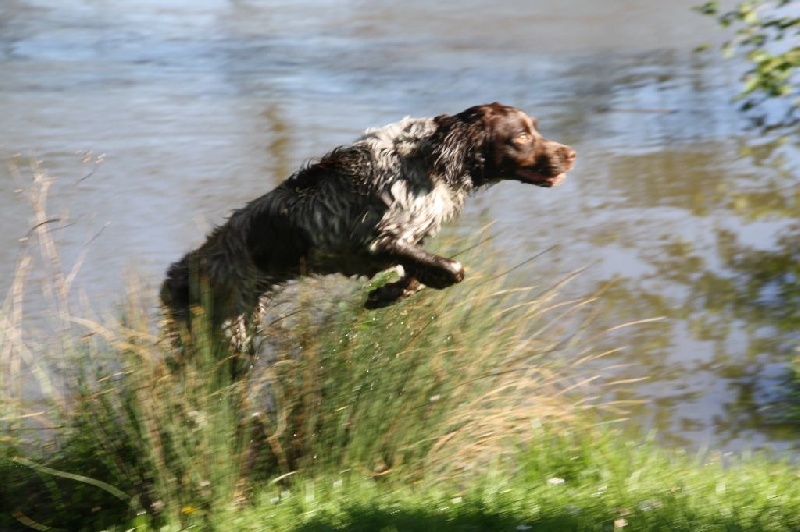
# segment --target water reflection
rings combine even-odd
[[[579,148],[578,168],[564,186],[548,192],[506,183],[476,197],[451,233],[468,234],[493,219],[497,241],[514,261],[556,247],[520,273],[520,282],[558,277],[581,266],[591,266],[569,290],[581,296],[609,283],[597,329],[644,317],[665,316],[666,320],[618,333],[611,341],[628,346],[617,362],[626,362],[623,377],[647,376],[648,382],[619,392],[617,398],[646,399],[633,420],[659,430],[668,443],[736,449],[768,442],[777,447],[795,446],[796,435],[771,428],[776,418],[766,410],[785,371],[786,356],[797,343],[798,171],[797,140],[778,142],[747,130],[728,100],[736,91],[736,69],[690,50],[717,33],[713,22],[691,12],[693,1],[608,4],[584,0],[557,2],[455,3],[306,0],[291,3],[219,0],[109,3],[90,0],[10,0],[0,5],[0,153],[20,169],[18,174],[0,168],[0,290],[6,291],[20,242],[31,223],[23,199],[29,154],[61,179],[51,199],[56,212],[69,212],[70,231],[61,231],[68,260],[77,256],[86,237],[111,222],[92,246],[78,282],[100,306],[113,303],[131,264],[157,282],[166,265],[193,245],[228,212],[286,177],[305,159],[352,140],[365,127],[387,123],[409,114],[419,116],[458,111],[475,103],[499,100],[536,113],[545,134]],[[90,178],[80,180],[104,154],[104,161]]]

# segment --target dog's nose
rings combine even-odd
[[[576,151],[568,146],[562,146],[559,150],[559,154],[564,164],[570,169],[571,169],[573,165],[576,158]]]

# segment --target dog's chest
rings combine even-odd
[[[432,187],[420,186],[405,180],[401,180],[392,184],[390,188],[391,202],[381,222],[381,230],[394,235],[403,241],[418,242],[427,235],[433,235],[438,231],[442,224],[453,218],[460,210],[463,205],[466,194],[455,190],[442,183],[437,183]]]
[[[437,127],[433,119],[413,119],[407,118],[394,124],[367,131],[359,141],[369,147],[373,154],[373,166],[376,192],[386,208],[377,226],[378,234],[388,234],[403,241],[416,243],[426,236],[436,233],[442,224],[455,216],[463,205],[467,191],[455,189],[431,175],[430,160],[431,145],[429,140]]]

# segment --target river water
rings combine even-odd
[[[51,212],[69,213],[70,225],[58,234],[67,265],[91,242],[77,282],[98,308],[118,300],[124,272],[132,267],[156,285],[167,264],[195,245],[234,208],[268,190],[308,159],[353,139],[361,130],[403,118],[457,112],[471,105],[498,100],[536,114],[544,134],[578,149],[578,165],[564,186],[548,191],[505,182],[475,197],[449,234],[466,236],[493,219],[492,233],[511,263],[555,246],[516,275],[552,283],[580,266],[588,268],[567,291],[584,295],[606,286],[598,328],[659,315],[663,321],[620,331],[612,338],[624,350],[607,364],[622,364],[621,377],[648,377],[609,398],[642,400],[632,411],[632,421],[670,445],[738,450],[756,447],[797,449],[797,427],[780,421],[780,388],[787,374],[787,360],[798,344],[796,278],[784,274],[798,262],[798,141],[780,142],[749,128],[730,100],[737,90],[740,65],[722,62],[716,53],[692,53],[697,45],[725,38],[713,21],[690,11],[696,0],[667,2],[623,0],[404,2],[341,0],[258,1],[236,0],[4,0],[0,6],[0,224],[0,289],[4,294],[32,220],[24,195],[33,159],[59,180],[50,198]]]

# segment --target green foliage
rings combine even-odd
[[[798,118],[796,114],[800,106],[797,69],[800,65],[800,18],[796,10],[792,11],[791,0],[746,0],[727,11],[721,11],[718,1],[711,1],[694,8],[702,14],[715,17],[723,28],[735,28],[735,36],[724,44],[723,51],[727,58],[736,55],[744,56],[751,65],[744,75],[743,86],[738,98],[743,100],[742,109],[747,111],[756,108],[769,99],[780,98],[789,101],[789,107],[783,123],[796,123]]]

